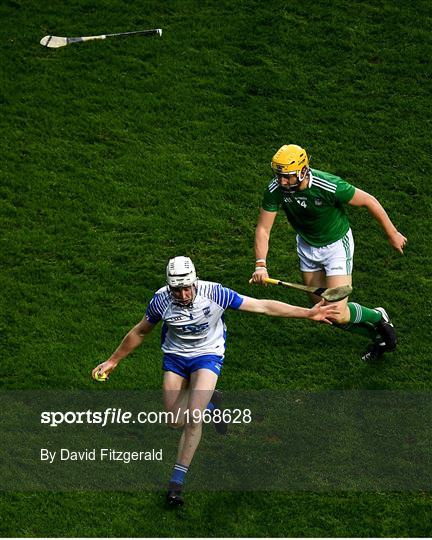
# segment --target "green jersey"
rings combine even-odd
[[[356,188],[335,175],[310,168],[311,175],[307,189],[290,193],[281,189],[277,179],[273,179],[267,187],[263,197],[262,208],[267,211],[275,212],[282,206],[289,222],[297,233],[309,244],[315,247],[323,247],[339,240],[349,231],[349,221],[344,209],[343,204],[351,200]]]

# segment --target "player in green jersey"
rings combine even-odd
[[[407,240],[394,226],[383,207],[375,197],[351,185],[335,175],[310,168],[307,152],[298,145],[283,145],[272,158],[272,168],[275,176],[265,191],[255,236],[255,246],[256,264],[252,279],[255,283],[263,283],[268,276],[266,260],[271,230],[279,208],[283,209],[289,222],[297,234],[297,251],[304,283],[309,286],[320,287],[334,287],[352,284],[352,270],[354,243],[348,219],[344,209],[345,204],[367,208],[372,217],[381,225],[391,246],[402,254]],[[339,303],[338,327],[370,337],[372,342],[362,357],[365,361],[374,361],[380,358],[384,352],[395,350],[397,342],[395,330],[386,311],[382,307],[371,309],[345,299]],[[317,302],[320,298],[312,296],[312,301]]]

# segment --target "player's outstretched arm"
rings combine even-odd
[[[95,367],[92,372],[92,376],[95,377],[95,374],[103,375],[105,373],[110,374],[117,366],[120,362],[142,344],[146,335],[152,331],[155,325],[151,323],[144,318],[128,332],[117,349],[112,354],[109,359]]]
[[[387,236],[390,244],[393,248],[403,254],[403,249],[407,242],[407,238],[401,234],[393,224],[385,210],[377,199],[368,193],[356,188],[354,195],[349,202],[350,205],[355,206],[366,207],[369,212],[376,220],[381,225]]]
[[[332,304],[324,305],[324,300],[316,304],[310,309],[292,305],[277,301],[264,299],[257,299],[249,297],[243,297],[243,301],[241,305],[238,309],[244,311],[263,314],[268,316],[292,318],[305,318],[330,324],[336,319],[340,312],[337,306]]]

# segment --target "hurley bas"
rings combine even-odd
[[[127,464],[133,461],[162,461],[163,457],[163,449],[153,449],[145,451],[118,451],[114,449],[105,448],[97,449],[86,449],[82,451],[73,451],[62,447],[59,451],[51,451],[48,449],[42,448],[40,452],[40,460],[45,461],[51,464],[56,460],[61,461],[119,461]]]

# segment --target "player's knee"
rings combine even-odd
[[[350,319],[349,314],[347,315],[345,312],[345,310],[341,310],[341,312],[337,314],[334,318],[334,322],[337,324],[343,325],[348,323]]]
[[[169,428],[174,429],[178,429],[184,427],[185,423],[184,414],[181,414],[181,410],[167,410],[166,412],[165,410],[166,420],[166,424]]]
[[[178,429],[183,428],[185,423],[183,422],[168,422],[167,425],[169,428],[174,429]]]

